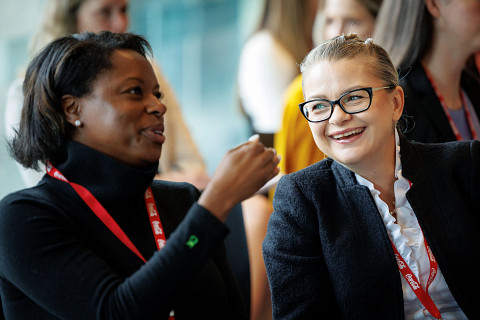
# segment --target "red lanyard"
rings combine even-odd
[[[392,241],[392,245],[394,252],[398,267],[403,276],[412,289],[416,296],[429,312],[433,316],[437,319],[441,319],[441,315],[438,308],[433,301],[428,293],[428,288],[435,278],[438,269],[438,265],[424,236],[425,246],[429,257],[430,267],[430,271],[428,280],[426,285],[425,290],[422,289],[419,282],[417,278],[406,263],[403,258],[399,253]]]
[[[428,255],[430,264],[430,268],[429,277],[424,291],[421,287],[420,283],[408,265],[400,254],[392,241],[391,242],[394,252],[398,268],[415,294],[422,304],[429,312],[433,316],[437,319],[441,319],[441,315],[438,308],[433,301],[428,293],[428,288],[435,278],[438,270],[438,265],[434,256],[424,236],[423,236],[425,245]],[[409,185],[411,188],[412,184],[409,180]]]
[[[69,183],[81,198],[95,214],[117,238],[133,252],[144,262],[146,262],[146,260],[116,222],[95,197],[84,187],[78,184],[68,181],[63,174],[54,167],[51,163],[47,163],[46,169],[48,174],[52,177],[59,180]],[[158,250],[162,249],[165,245],[166,239],[154,199],[152,193],[150,186],[146,191],[144,196],[147,210],[151,225],[155,240]]]
[[[452,130],[455,136],[457,141],[463,140],[458,129],[453,120],[451,116],[448,108],[446,105],[444,97],[441,94],[435,84],[433,78],[427,68],[423,66],[427,76],[434,90],[448,120]],[[477,134],[474,128],[474,126],[469,109],[466,103],[466,100],[462,91],[460,89],[460,93],[465,114],[471,131],[472,139],[477,140]]]
[[[77,193],[95,214],[117,238],[141,259],[146,264],[146,260],[124,232],[111,216],[95,197],[84,187],[78,184],[68,181],[64,175],[49,162],[48,161],[46,168],[48,174],[54,178],[69,183]],[[149,186],[144,195],[146,207],[157,247],[159,251],[166,245],[166,239],[163,227],[160,220],[156,204],[150,187]],[[174,320],[175,318],[173,309],[169,315],[169,320]]]

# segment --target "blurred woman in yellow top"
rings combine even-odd
[[[285,93],[285,104],[281,128],[275,135],[274,141],[274,145],[277,152],[282,158],[280,165],[281,173],[286,174],[294,172],[319,161],[325,158],[323,152],[318,149],[312,136],[308,125],[304,120],[298,105],[304,101],[302,89],[302,79],[300,74],[290,85]],[[351,33],[355,33],[362,37],[367,37],[373,34],[376,17],[381,5],[382,0],[325,0],[320,24],[322,40],[326,40],[338,35]]]

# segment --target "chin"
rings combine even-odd
[[[361,160],[358,156],[353,154],[355,152],[347,152],[350,154],[346,154],[336,155],[332,156],[333,159],[338,162],[348,167],[354,166],[358,165],[361,161]]]

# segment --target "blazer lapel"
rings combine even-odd
[[[429,216],[434,216],[436,204],[433,197],[433,192],[431,189],[432,182],[428,180],[427,175],[423,166],[422,156],[419,150],[415,146],[408,142],[406,138],[402,135],[400,135],[400,154],[402,166],[402,175],[406,178],[413,184],[406,195],[408,200],[414,212],[415,212],[420,225],[423,229],[425,224],[425,220]],[[430,220],[427,224],[430,226]]]
[[[352,314],[358,313],[362,309],[374,319],[376,315],[389,315],[388,319],[394,319],[399,315],[403,315],[403,297],[400,277],[392,248],[382,220],[368,188],[357,183],[353,172],[347,169],[340,164],[334,162],[331,167],[338,186],[339,197],[343,203],[332,218],[341,223],[339,236],[329,241],[336,246],[335,250],[343,253],[336,259],[335,270],[340,274],[339,279],[335,279],[333,283],[343,283],[344,287],[339,285],[337,294],[342,296],[346,304],[341,306],[345,308],[356,308]],[[349,261],[345,261],[344,257],[349,257]],[[357,301],[353,305],[351,301]]]

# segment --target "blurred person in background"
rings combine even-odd
[[[273,135],[280,128],[283,103],[283,94],[288,85],[299,73],[298,65],[313,46],[313,28],[316,17],[319,0],[266,0],[260,22],[256,30],[243,46],[240,58],[238,76],[238,88],[240,103],[251,124],[253,132],[260,134],[260,139],[265,145],[273,146]]]
[[[461,140],[480,139],[480,82],[478,77],[466,67],[467,60],[480,50],[480,2],[475,0],[384,0],[384,5],[380,12],[374,37],[390,54],[395,65],[400,68],[404,74],[401,84],[405,91],[405,136],[409,139],[421,142],[434,143]]]
[[[97,32],[101,31],[126,32],[129,26],[128,7],[128,0],[47,0],[38,30],[33,37],[30,46],[30,53],[31,57],[52,40],[66,35],[84,31]],[[159,178],[166,180],[190,182],[200,189],[204,189],[209,180],[204,162],[193,140],[182,116],[181,108],[169,83],[162,73],[157,63],[151,61],[160,86],[165,94],[165,103],[170,108],[165,118],[165,124],[169,138],[163,147],[163,154],[159,166]],[[12,137],[19,124],[23,100],[23,94],[21,90],[23,79],[19,78],[13,82],[8,91],[5,115],[5,125],[7,137]],[[20,172],[26,186],[33,186],[41,179],[44,173],[30,169],[25,169],[19,165]]]
[[[289,86],[286,91],[284,97],[284,102],[282,124],[279,131],[275,134],[274,145],[277,152],[283,158],[280,164],[281,174],[286,174],[294,172],[322,160],[325,156],[321,150],[317,148],[314,140],[310,132],[310,128],[299,110],[298,106],[304,99],[302,88],[302,78],[300,74]],[[326,40],[342,34],[355,33],[362,37],[369,37],[374,33],[375,20],[383,0],[325,0],[324,5],[319,12],[320,21],[318,26],[322,39]]]
[[[238,72],[238,89],[240,104],[249,121],[253,133],[259,134],[261,142],[267,146],[273,146],[273,136],[280,126],[284,92],[289,83],[299,74],[298,64],[313,46],[313,28],[317,13],[318,0],[265,0],[260,20],[257,28],[243,46],[240,58]],[[271,319],[271,305],[270,292],[263,259],[261,246],[266,232],[268,220],[272,211],[271,200],[262,194],[242,202],[244,224],[249,255],[251,298],[251,319]]]

